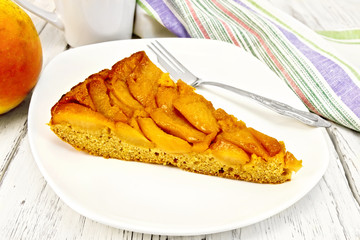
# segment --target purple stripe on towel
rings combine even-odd
[[[165,27],[177,36],[179,37],[186,38],[190,38],[190,36],[183,25],[182,24],[176,17],[162,0],[146,0],[157,13],[159,16]]]
[[[284,29],[279,26],[277,26],[284,35],[305,57],[307,57],[324,78],[329,85],[339,98],[353,111],[356,116],[360,117],[360,89],[353,81],[347,73],[336,63],[332,60],[322,55],[309,47],[305,44],[296,36],[292,33]]]

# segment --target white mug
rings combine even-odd
[[[136,0],[54,0],[56,8],[54,12],[49,12],[42,9],[25,0],[13,0],[21,6],[38,16],[44,19],[64,31],[66,42],[73,47],[94,43],[113,40],[126,39],[130,39],[132,35]]]

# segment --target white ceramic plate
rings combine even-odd
[[[156,64],[156,58],[146,46],[149,40],[142,39],[111,42],[76,48],[64,52],[56,57],[46,66],[34,91],[29,110],[29,135],[32,152],[41,172],[50,185],[62,200],[77,212],[96,221],[115,227],[138,232],[168,235],[188,235],[207,234],[234,229],[258,222],[280,212],[296,202],[313,188],[323,175],[328,165],[328,151],[323,129],[308,127],[292,119],[277,114],[249,100],[226,91],[213,87],[202,88],[197,91],[211,100],[216,107],[221,107],[247,123],[248,125],[286,142],[287,149],[298,158],[303,160],[303,168],[293,176],[293,181],[278,185],[258,184],[225,179],[186,172],[176,168],[95,157],[75,150],[52,133],[47,125],[50,119],[50,109],[71,87],[82,81],[91,74],[112,66],[115,62],[140,50],[144,50]],[[229,44],[216,41],[192,39],[158,39],[190,69],[207,80],[223,82],[279,100],[301,109],[306,109],[296,96],[278,77],[259,61],[239,48]]]

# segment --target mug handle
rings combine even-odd
[[[24,8],[36,15],[52,24],[56,27],[62,30],[64,30],[64,25],[60,18],[59,18],[57,14],[52,12],[46,11],[34,5],[26,0],[13,0],[17,3]]]

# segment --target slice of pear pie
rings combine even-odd
[[[169,74],[163,72],[152,62],[144,52],[140,51],[116,63],[110,70],[106,69],[94,74],[75,86],[58,101],[51,109],[51,119],[49,125],[54,133],[63,140],[78,149],[101,157],[174,166],[187,171],[233,179],[262,183],[281,183],[291,180],[292,172],[297,171],[302,167],[302,161],[296,159],[291,152],[286,151],[284,143],[249,127],[243,122],[221,109],[215,109],[211,102],[195,92],[193,88],[180,80],[176,83],[170,79]]]

